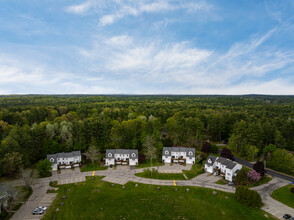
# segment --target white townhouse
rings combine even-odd
[[[233,181],[233,177],[235,177],[238,172],[238,171],[242,169],[242,165],[239,164],[229,159],[221,157],[217,157],[212,155],[209,155],[209,156],[205,163],[205,167],[204,168],[206,172],[213,173],[218,170],[225,176],[225,179],[232,182]]]
[[[138,150],[128,149],[108,149],[107,151],[106,149],[105,161],[105,165],[109,166],[110,165],[129,165],[133,166],[134,165],[138,165]]]
[[[80,166],[81,160],[81,152],[79,151],[72,151],[74,152],[62,153],[64,152],[60,153],[47,155],[47,159],[51,162],[53,171],[58,169],[59,168],[70,168]]]
[[[194,148],[178,147],[163,147],[162,156],[162,162],[167,163],[179,163],[194,164],[195,162],[195,150]]]

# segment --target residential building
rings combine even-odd
[[[105,161],[105,165],[109,166],[110,165],[129,165],[133,166],[134,165],[138,165],[138,150],[128,149],[108,149],[107,151],[106,149]]]
[[[70,168],[80,166],[81,162],[81,152],[79,151],[72,151],[74,152],[63,153],[65,152],[60,153],[47,155],[47,159],[51,162],[52,166],[52,170],[57,170],[58,168],[62,169],[63,168]]]
[[[205,168],[204,166],[205,171],[210,173],[219,172],[224,175],[225,179],[229,181],[233,181],[234,175],[235,177],[238,172],[238,171],[242,169],[242,165],[239,164],[233,161],[226,158],[213,156],[214,155],[209,155],[205,163]]]
[[[195,150],[194,148],[178,147],[163,147],[162,156],[162,162],[167,163],[179,163],[194,164],[195,162]]]

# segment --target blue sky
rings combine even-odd
[[[76,1],[30,0],[23,1],[14,0],[0,0],[0,94],[254,94],[294,94],[294,0],[270,0],[266,1],[256,0],[233,1],[229,0],[216,1],[164,0],[83,0]]]

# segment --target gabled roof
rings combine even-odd
[[[117,154],[129,154],[129,157],[132,159],[138,159],[138,150],[136,149],[107,149],[106,152],[106,156],[105,154],[106,159],[110,159],[114,158],[114,155]]]
[[[222,157],[218,157],[216,161],[217,162],[221,163],[221,164],[226,166],[226,168],[231,169],[233,169],[237,164],[237,163],[229,159]]]
[[[165,156],[170,156],[172,152],[186,152],[186,155],[192,157],[196,156],[195,155],[195,148],[178,147],[163,147],[162,155]],[[191,152],[191,155],[188,154]]]
[[[213,155],[209,155],[209,156],[206,161],[205,164],[210,165],[208,166],[212,166],[217,158],[217,157]]]
[[[47,158],[50,162],[51,160],[49,159],[53,158],[54,160],[55,161],[51,163],[57,163],[57,158],[68,158],[72,157],[81,156],[81,151],[72,151],[74,152],[70,152],[64,153],[65,152],[55,154],[51,154],[47,155]]]

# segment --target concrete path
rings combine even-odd
[[[260,194],[262,198],[264,205],[262,208],[265,211],[275,216],[280,219],[282,219],[282,217],[285,213],[292,215],[290,216],[294,216],[294,209],[283,204],[272,198],[271,195],[273,191],[286,185],[290,184],[291,183],[287,181],[276,177],[272,177],[274,178],[268,183],[257,187],[252,188],[253,190],[257,190]]]
[[[143,178],[135,176],[136,173],[144,172],[144,168],[131,170],[126,168],[113,170],[114,169],[101,170],[93,172],[80,172],[79,168],[63,171],[59,174],[55,171],[52,176],[53,177],[41,179],[36,179],[32,186],[33,190],[33,194],[25,204],[16,212],[12,218],[12,220],[32,219],[38,219],[41,217],[32,216],[31,213],[34,208],[44,203],[44,201],[50,201],[50,198],[47,198],[46,192],[49,188],[49,181],[58,181],[58,184],[65,184],[85,181],[85,177],[94,175],[97,176],[105,176],[102,180],[116,184],[124,185],[130,181],[144,184],[173,186],[202,187],[233,193],[235,192],[235,188],[227,185],[216,184],[215,182],[222,178],[213,176],[207,173],[202,174],[190,180],[163,180]],[[280,219],[285,213],[291,214],[294,217],[294,209],[291,208],[273,199],[270,195],[274,190],[291,183],[276,177],[272,177],[274,178],[267,184],[262,185],[253,189],[257,190],[260,194],[265,205],[261,208],[265,211]],[[175,166],[173,166],[169,166],[162,169],[162,170],[166,171]],[[177,172],[181,168],[176,166],[174,172]],[[47,203],[49,207],[49,203]]]

